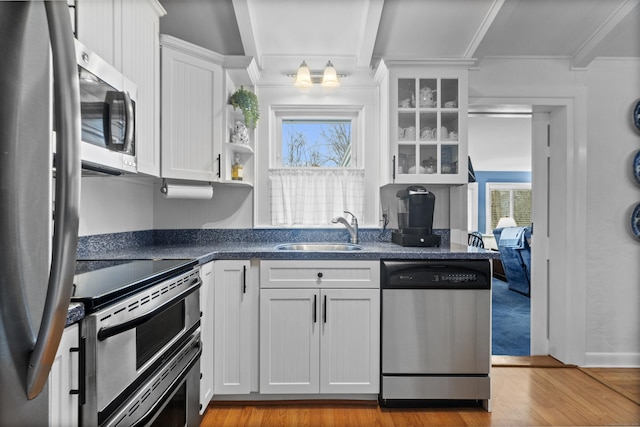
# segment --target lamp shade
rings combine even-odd
[[[515,221],[512,217],[501,217],[498,222],[496,226],[496,228],[514,227],[518,227]]]
[[[297,72],[296,78],[294,84],[295,86],[300,87],[309,87],[313,85],[311,78],[311,74],[307,64],[304,59]]]
[[[325,68],[322,80],[322,86],[327,87],[335,87],[339,86],[339,83],[336,71],[330,60],[328,62]]]

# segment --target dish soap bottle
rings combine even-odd
[[[237,180],[241,181],[243,178],[243,166],[240,162],[239,156],[237,154],[234,158],[234,163],[232,166],[232,180]]]

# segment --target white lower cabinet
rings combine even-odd
[[[353,262],[337,261],[263,261],[261,265],[260,314],[260,394],[318,394],[358,394],[379,393],[380,313],[379,268],[378,262],[362,261]],[[349,277],[354,278],[353,288],[335,286],[349,286]],[[297,282],[300,287],[295,289],[293,281]]]
[[[261,289],[260,308],[260,394],[273,393],[291,394],[296,393],[319,393],[320,345],[320,338],[317,303],[319,292],[313,289]]]
[[[51,368],[48,385],[49,389],[49,426],[54,427],[69,427],[78,426],[79,406],[78,396],[79,378],[79,324],[77,323],[68,327],[64,330],[60,344]]]
[[[378,393],[379,389],[380,314],[380,291],[376,289],[330,289],[321,291],[321,300],[323,315],[320,354],[320,393]]]
[[[200,273],[202,283],[200,291],[201,331],[202,352],[200,366],[201,373],[200,386],[200,405],[199,412],[201,416],[205,412],[208,405],[213,396],[214,382],[214,356],[213,352],[214,346],[214,291],[213,262],[209,262],[201,266]]]
[[[259,291],[258,286],[252,283],[251,263],[247,260],[215,260],[214,266],[214,395],[249,394],[251,389],[252,360],[251,356],[252,350],[251,340],[253,320],[257,311],[257,295]]]

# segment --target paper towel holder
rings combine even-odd
[[[206,185],[194,186],[189,186],[187,187],[196,188],[200,188],[205,191],[210,192],[207,197],[193,197],[196,198],[211,198],[213,194],[213,183],[211,182],[207,182],[209,183],[205,186]],[[167,182],[166,178],[163,178],[162,183],[162,187],[161,185],[160,192],[166,197],[170,196],[169,195],[169,185]],[[180,185],[176,185],[177,188]]]

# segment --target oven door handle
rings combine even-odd
[[[108,338],[137,327],[143,324],[159,314],[170,308],[184,299],[189,295],[199,289],[202,283],[200,279],[199,278],[192,280],[192,285],[188,288],[169,300],[165,303],[148,312],[133,319],[122,323],[107,327],[102,328],[98,331],[97,336],[98,341],[102,341]]]

